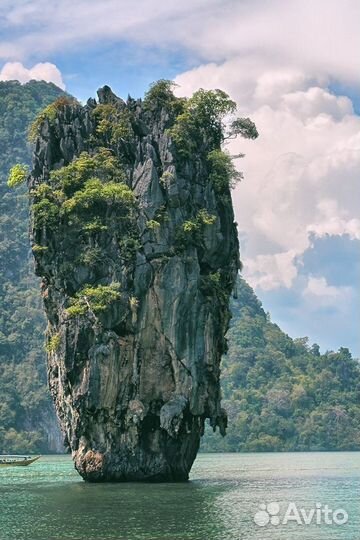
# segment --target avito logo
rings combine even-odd
[[[276,502],[271,502],[267,504],[260,504],[259,509],[254,516],[254,521],[258,526],[263,527],[270,525],[274,526],[285,525],[291,522],[295,522],[299,525],[309,525],[313,524],[322,525],[343,525],[347,523],[349,518],[348,513],[343,509],[332,510],[327,504],[318,503],[313,507],[309,509],[302,508],[298,508],[294,502],[289,503],[284,513],[282,515],[280,505]]]

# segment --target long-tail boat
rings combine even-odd
[[[31,456],[9,455],[0,455],[0,467],[19,466],[23,467],[31,464],[38,460],[41,456],[37,456],[33,457]]]

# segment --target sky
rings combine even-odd
[[[235,161],[246,177],[234,190],[233,199],[239,231],[244,276],[253,287],[274,322],[293,337],[308,336],[311,343],[317,342],[323,351],[348,346],[355,356],[360,357],[360,57],[360,2],[356,0],[190,0],[160,2],[156,0],[77,0],[2,0],[0,4],[0,80],[19,79],[22,83],[32,79],[51,81],[83,101],[95,94],[98,87],[108,83],[118,95],[141,97],[150,83],[160,78],[173,79],[178,83],[177,94],[187,96],[200,87],[224,89],[238,103],[239,116],[248,116],[256,123],[260,136],[256,141],[235,140],[227,148],[232,154],[245,153],[245,158]]]

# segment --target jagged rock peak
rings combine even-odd
[[[173,481],[186,479],[197,453],[205,419],[225,431],[226,417],[220,406],[219,374],[221,356],[226,348],[225,334],[229,320],[228,302],[239,265],[237,235],[228,183],[211,168],[211,152],[220,152],[218,141],[202,122],[196,123],[196,111],[191,114],[191,126],[178,123],[185,104],[170,92],[154,92],[141,101],[129,100],[127,105],[106,86],[98,91],[99,103],[92,101],[86,106],[63,102],[41,123],[35,147],[33,174],[30,183],[32,245],[38,275],[42,277],[42,294],[48,322],[47,339],[49,384],[66,440],[79,473],[88,481],[115,481],[136,480]]]
[[[125,105],[125,102],[120,98],[114,94],[109,86],[105,85],[105,86],[101,88],[97,91],[99,102],[101,104],[123,105]]]

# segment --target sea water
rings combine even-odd
[[[225,454],[200,454],[195,462],[189,483],[148,484],[144,483],[108,484],[85,484],[75,471],[69,456],[48,456],[25,468],[0,468],[0,540],[244,540],[360,540],[360,453]]]

